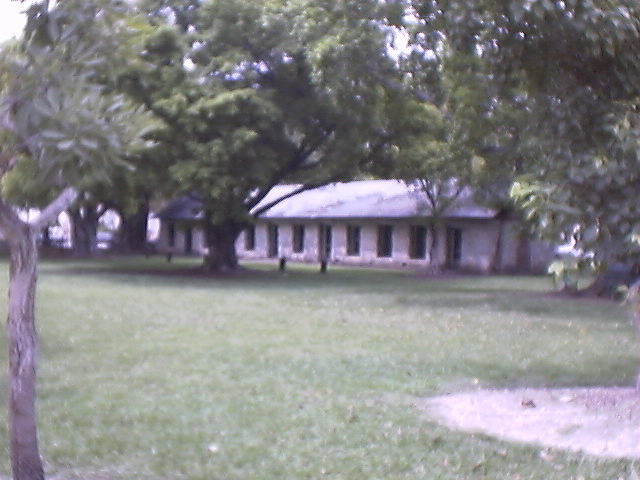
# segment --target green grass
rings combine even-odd
[[[552,462],[540,457],[541,448],[497,441],[487,437],[451,431],[428,421],[415,405],[422,397],[481,388],[611,385],[632,385],[640,360],[635,336],[624,310],[613,302],[560,299],[544,294],[550,288],[549,279],[529,277],[468,277],[433,279],[404,272],[332,268],[326,276],[309,267],[294,267],[283,276],[270,266],[257,266],[258,272],[225,278],[207,278],[174,270],[188,265],[141,259],[134,262],[49,262],[42,265],[39,288],[38,317],[42,346],[39,392],[41,449],[51,478],[68,480],[181,479],[208,480],[357,479],[512,479],[633,479],[639,469],[629,460],[608,461],[576,453],[556,452]],[[0,424],[0,474],[9,474],[5,423]]]

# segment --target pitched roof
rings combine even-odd
[[[166,204],[164,208],[158,212],[157,217],[163,220],[170,220],[174,221],[187,220],[198,220],[202,218],[202,208],[200,202],[192,197],[188,196],[183,196],[172,200]]]
[[[263,214],[261,218],[376,218],[432,217],[432,211],[423,192],[413,186],[397,180],[371,180],[331,184],[298,194],[279,203]],[[492,218],[499,212],[478,205],[473,201],[471,190],[465,189],[443,215],[447,217],[470,218]],[[256,208],[280,197],[291,191],[296,186],[282,185],[274,188]]]
[[[414,186],[398,180],[370,180],[330,184],[311,190],[307,190],[280,202],[259,217],[269,219],[304,219],[384,218],[431,217],[431,209],[423,193]],[[473,201],[471,190],[465,189],[443,215],[450,218],[494,218],[499,211],[479,206]],[[169,203],[158,215],[163,220],[196,220],[201,218],[201,208],[198,201],[187,197],[182,197]],[[293,191],[299,185],[280,185],[273,188],[261,202],[255,207],[253,211]]]

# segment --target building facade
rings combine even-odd
[[[237,238],[236,247],[240,260],[285,259],[298,262],[326,262],[349,265],[398,266],[421,268],[433,267],[481,272],[543,272],[554,255],[550,246],[531,239],[522,228],[521,223],[502,212],[481,207],[473,203],[469,192],[462,195],[438,216],[434,216],[421,192],[395,180],[379,180],[335,184],[302,193],[281,202],[260,217]],[[199,225],[197,208],[188,207],[188,215],[174,205],[161,212],[160,251],[176,254],[204,254],[204,239]],[[286,193],[289,185],[275,188],[266,202]]]

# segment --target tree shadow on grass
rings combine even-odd
[[[312,288],[318,290],[343,288],[358,292],[393,294],[394,290],[400,292],[395,298],[390,294],[390,301],[408,306],[431,308],[475,308],[489,303],[504,312],[550,313],[559,302],[577,301],[572,298],[554,296],[550,291],[539,290],[539,283],[517,277],[513,279],[472,274],[417,277],[415,271],[361,267],[333,266],[324,275],[317,264],[295,264],[283,272],[279,271],[277,262],[260,262],[243,264],[238,270],[222,272],[211,272],[204,269],[197,258],[179,258],[170,263],[156,257],[115,257],[89,260],[48,260],[41,263],[40,271],[48,277],[86,276],[120,284],[174,285],[181,287],[212,285],[235,287],[239,285],[253,285],[272,290],[278,289],[301,290]],[[579,300],[585,303],[592,300]]]
[[[352,282],[358,280],[367,280],[371,287],[400,279],[417,286],[426,286],[429,291],[444,291],[457,290],[461,293],[481,292],[483,290],[472,287],[463,287],[456,284],[456,280],[463,279],[468,282],[476,279],[481,281],[490,277],[477,275],[458,275],[441,278],[437,276],[417,277],[413,271],[388,268],[362,267],[353,266],[331,265],[326,273],[321,272],[320,265],[313,263],[295,264],[284,271],[280,271],[277,262],[249,262],[232,271],[212,272],[203,268],[198,258],[178,258],[171,262],[166,262],[157,257],[146,258],[133,256],[125,257],[103,257],[91,259],[48,259],[41,262],[40,271],[50,275],[96,275],[143,276],[174,279],[201,279],[214,281],[227,280],[271,280],[278,279],[284,282],[288,280],[307,280],[318,284],[329,283]],[[487,293],[505,289],[503,284],[501,287],[487,289]]]
[[[481,388],[502,389],[527,388],[563,388],[586,387],[631,387],[635,385],[635,379],[638,367],[638,359],[628,356],[613,355],[593,358],[570,364],[556,362],[551,359],[531,363],[526,368],[506,363],[497,363],[468,360],[466,364],[462,366],[462,370],[467,371],[468,375],[481,378]]]
[[[306,265],[283,272],[279,271],[277,265],[267,264],[249,264],[232,271],[214,272],[208,271],[198,264],[191,262],[162,263],[155,260],[148,261],[138,259],[130,261],[120,259],[115,261],[98,260],[59,262],[43,262],[39,270],[47,277],[94,277],[104,281],[115,282],[119,284],[138,284],[142,281],[149,285],[166,285],[171,284],[182,287],[210,285],[235,287],[239,285],[253,285],[268,289],[299,289],[312,288],[317,289],[356,285],[361,282],[366,282],[373,289],[378,279],[375,271],[341,269],[324,275],[312,265]],[[399,275],[383,274],[379,280],[389,280]]]

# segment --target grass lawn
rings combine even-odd
[[[550,287],[549,279],[528,277],[472,277],[432,279],[396,271],[331,269],[325,276],[310,268],[293,266],[285,276],[263,265],[257,273],[224,278],[208,278],[167,271],[180,265],[140,259],[129,265],[122,262],[44,262],[39,285],[38,317],[42,346],[39,393],[41,447],[50,478],[97,480],[152,479],[156,480],[411,479],[545,479],[637,479],[640,469],[629,460],[608,461],[576,453],[554,452],[552,461],[537,447],[502,442],[486,437],[455,432],[428,421],[414,405],[421,397],[484,388],[614,385],[632,385],[640,358],[636,337],[623,307],[611,302],[561,299],[544,294]],[[0,476],[9,474],[5,422],[0,425]],[[6,264],[0,266],[5,271],[0,286],[6,290]]]

